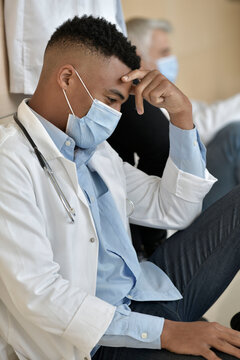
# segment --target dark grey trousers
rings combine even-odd
[[[206,312],[226,288],[240,268],[240,185],[233,190],[206,210],[186,229],[175,234],[157,248],[153,255],[149,259],[166,272],[173,282],[183,295],[183,299],[177,301],[161,302],[132,302],[131,307],[133,311],[154,315],[177,321],[197,321]],[[179,355],[163,350],[101,347],[94,356],[92,360],[171,360],[196,359],[199,357]],[[232,356],[217,352],[219,357],[223,359],[233,359]]]

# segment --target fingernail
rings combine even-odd
[[[128,76],[126,75],[121,78],[124,80],[128,80]]]
[[[137,107],[137,112],[140,116],[141,115],[143,114],[143,110],[142,110],[138,108]]]

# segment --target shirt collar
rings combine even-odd
[[[54,125],[36,112],[32,109],[30,107],[30,109],[38,119],[44,127],[47,132],[54,142],[60,152],[62,149],[62,148],[68,139],[72,141],[74,144],[75,147],[75,143],[73,139],[69,138],[67,134]]]
[[[96,147],[88,149],[84,149],[84,150],[77,147],[75,147],[75,141],[64,132],[47,120],[32,109],[29,106],[29,108],[38,119],[46,130],[60,152],[68,159],[72,161],[76,160],[75,159],[75,155],[74,152],[76,148],[76,150],[78,154],[77,165],[79,166],[84,163],[87,163],[90,159],[95,151]]]

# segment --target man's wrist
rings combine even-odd
[[[161,336],[161,348],[164,349],[168,348],[170,337],[170,332],[171,326],[173,322],[173,321],[165,319],[164,322],[164,324]]]
[[[194,128],[192,112],[192,106],[189,100],[187,98],[186,102],[187,101],[186,105],[184,109],[174,113],[169,112],[170,120],[173,125],[180,128],[184,130],[190,130]]]
[[[170,120],[173,125],[180,128],[184,130],[192,130],[194,127],[192,115],[192,113],[187,111],[188,112],[184,111],[177,113],[173,114],[169,114],[170,116]]]

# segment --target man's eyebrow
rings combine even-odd
[[[107,91],[111,92],[120,97],[121,100],[125,100],[125,98],[121,92],[119,90],[115,89],[110,89]]]

